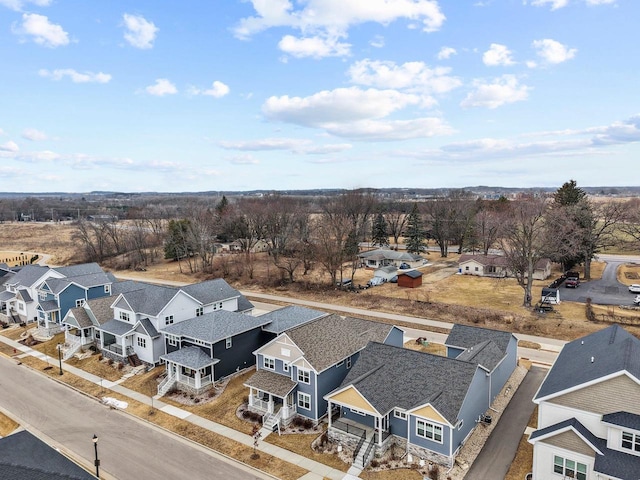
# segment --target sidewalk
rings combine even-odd
[[[182,409],[162,402],[157,396],[152,398],[122,386],[120,384],[124,379],[114,382],[108,381],[76,367],[62,363],[62,369],[66,371],[104,388],[121,394],[137,401],[153,407],[169,415],[176,417],[253,448],[254,442],[252,436],[245,434]],[[320,480],[327,478],[334,480],[352,479],[356,477],[277,446],[261,441],[258,450],[310,471],[300,478],[304,480]],[[13,357],[18,359],[27,356],[32,356],[43,361],[47,361],[52,365],[58,365],[58,359],[50,357],[38,351],[0,335],[0,342],[4,343],[13,348],[20,353]]]

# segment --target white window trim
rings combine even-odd
[[[142,337],[137,337],[137,346],[141,348],[145,348],[146,350],[146,338]]]
[[[228,349],[232,348],[232,337],[227,337],[225,340],[225,348]]]
[[[269,370],[275,370],[275,358],[266,356],[263,356],[263,368]]]
[[[298,408],[301,408],[305,410],[311,410],[311,395],[303,392],[298,392],[297,401]]]
[[[167,335],[167,341],[169,345],[173,346],[177,346],[178,344],[178,337],[176,336],[171,335]]]
[[[109,294],[111,294],[111,285],[107,284],[105,284],[104,287],[104,293]]]
[[[436,443],[442,444],[444,439],[444,432],[443,426],[423,419],[418,418],[416,421],[416,436],[422,438],[423,438]],[[427,427],[429,424],[432,428],[433,438],[427,437]],[[418,429],[420,423],[424,424],[423,430],[424,428],[424,436],[418,433]],[[440,433],[440,440],[436,440],[436,430],[439,429]]]
[[[289,372],[289,363],[283,361],[283,371],[285,372]]]
[[[339,361],[336,365],[336,367],[342,367],[340,366],[344,365],[345,361],[343,360],[341,361]]]
[[[589,472],[589,466],[586,464],[578,461],[571,458],[567,458],[561,455],[554,454],[553,459],[553,466],[552,473],[555,475],[559,475],[564,477],[565,479],[567,467],[566,466],[568,460],[574,462],[574,468],[573,470],[574,476],[569,478],[578,479],[578,465],[583,465],[585,472],[579,472],[585,476],[583,478],[587,479]],[[562,466],[563,472],[559,473],[555,472],[556,462],[556,458],[562,459]]]
[[[172,315],[167,315],[169,316],[165,316],[165,325],[170,325],[174,323],[174,316]]]
[[[403,410],[399,409],[395,408],[397,409],[394,409],[394,417],[399,418],[405,420],[407,419],[407,412]]]
[[[351,412],[362,416],[366,416],[368,414],[365,412],[357,409],[351,408],[350,410]]]
[[[628,452],[632,454],[636,455],[640,454],[640,433],[635,432],[626,430],[622,430],[620,436],[621,443],[621,447],[622,451]],[[623,438],[625,434],[631,436],[630,444],[631,442],[631,447],[625,447],[623,444],[624,441]],[[635,448],[637,445],[638,449]]]
[[[346,369],[350,369],[352,365],[352,362],[351,357],[348,357],[346,360]]]
[[[196,317],[201,316],[204,314],[204,308],[202,307],[197,307],[195,312],[196,316]]]
[[[85,299],[76,299],[75,302],[76,308],[82,307],[84,304]]]
[[[297,378],[298,382],[305,384],[310,384],[310,379],[311,375],[309,370],[298,368],[297,371]],[[307,380],[305,382],[304,378],[306,376]],[[301,373],[303,374],[301,379]]]

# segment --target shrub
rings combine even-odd
[[[308,429],[314,428],[313,427],[313,422],[309,419],[305,419],[302,424],[303,428]]]
[[[370,466],[373,468],[377,468],[379,465],[379,464],[378,460],[374,459],[370,462]]]

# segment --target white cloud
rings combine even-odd
[[[426,117],[407,120],[377,121],[379,120],[364,120],[342,124],[328,124],[323,127],[333,135],[361,141],[395,141],[446,135],[454,133],[453,129],[441,119],[437,117]]]
[[[108,83],[112,77],[110,74],[106,74],[102,72],[95,73],[87,71],[82,73],[72,69],[58,69],[51,71],[42,68],[38,73],[43,77],[58,81],[65,77],[69,77],[73,83]]]
[[[348,30],[352,26],[370,22],[375,22],[385,25],[401,19],[412,22],[410,27],[417,22],[421,23],[423,31],[430,32],[438,30],[444,22],[445,18],[436,0],[308,0],[304,2],[293,2],[289,0],[251,0],[256,16],[243,18],[234,29],[235,36],[245,40],[257,33],[273,27],[287,27],[300,31],[304,37],[300,40],[288,35],[281,46],[299,53],[310,51],[318,53],[328,49],[334,55],[348,55],[348,44],[339,43],[338,39],[347,37]],[[315,46],[307,39],[314,39]]]
[[[514,64],[512,57],[512,52],[504,45],[492,43],[489,49],[483,55],[483,63],[488,66],[508,66]]]
[[[123,16],[124,24],[127,30],[124,35],[125,40],[134,47],[141,49],[149,49],[153,47],[153,43],[159,30],[154,23],[147,20],[140,15],[125,14]]]
[[[30,128],[31,129],[26,129],[22,132],[21,136],[26,139],[32,141],[43,141],[48,139],[48,136],[43,132],[36,129]]]
[[[558,64],[573,58],[578,50],[574,48],[569,48],[557,41],[550,39],[543,39],[541,40],[535,40],[532,44],[536,51],[537,55],[543,59],[546,63],[553,64]]]
[[[47,6],[51,4],[51,0],[0,0],[0,4],[10,9],[17,11],[22,11],[25,6],[31,4],[42,7]]]
[[[354,63],[349,69],[348,74],[352,83],[379,88],[406,89],[412,92],[433,93],[438,94],[445,93],[459,87],[462,83],[459,79],[448,75],[452,69],[445,67],[431,68],[423,62],[409,62],[399,65],[389,61],[375,61],[366,59]]]
[[[455,48],[443,46],[440,50],[437,55],[437,59],[441,60],[448,59],[452,56],[457,54],[457,52]]]
[[[218,81],[214,81],[211,88],[203,90],[193,87],[189,89],[189,93],[193,95],[200,95],[211,96],[215,98],[220,98],[226,96],[230,92],[230,88],[222,82]]]
[[[530,5],[537,6],[543,6],[550,5],[552,11],[565,7],[570,3],[569,0],[532,0]],[[614,4],[617,0],[584,0],[588,6],[596,6],[601,5]]]
[[[505,75],[495,79],[490,83],[486,83],[479,81],[474,81],[474,88],[461,103],[461,107],[486,107],[492,109],[496,108],[505,104],[526,100],[530,87],[525,85],[521,85],[516,77],[512,75]]]
[[[238,165],[255,165],[260,163],[258,159],[249,154],[245,154],[241,155],[237,155],[229,158],[228,161],[233,164]]]
[[[177,93],[177,89],[174,84],[167,79],[161,78],[160,79],[156,79],[156,83],[153,85],[147,86],[145,90],[148,93],[155,96],[163,96]]]
[[[16,143],[12,141],[8,141],[3,144],[0,144],[0,151],[9,152],[17,152],[19,151],[19,147]]]
[[[309,57],[318,58],[349,55],[351,45],[346,43],[341,43],[338,37],[317,36],[297,38],[291,35],[285,35],[279,42],[278,47],[284,52],[294,57],[299,58]]]
[[[376,35],[371,41],[370,39],[369,45],[370,45],[375,48],[381,48],[385,46],[385,41],[384,37],[380,35]]]
[[[32,36],[35,43],[48,47],[53,48],[60,46],[69,45],[69,40],[68,33],[59,25],[51,23],[47,17],[42,15],[26,13],[22,15],[22,24],[18,27],[13,27],[13,33]]]
[[[318,154],[335,153],[347,150],[353,147],[349,144],[333,144],[315,145],[311,140],[303,139],[281,138],[266,138],[258,140],[233,142],[225,141],[219,143],[220,147],[230,150],[251,151],[265,151],[286,150],[293,153],[304,154]]]

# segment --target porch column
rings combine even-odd
[[[194,382],[195,384],[195,388],[197,388],[197,389],[201,387],[201,370],[199,369],[198,368],[195,372]]]
[[[273,398],[272,394],[269,393],[268,408],[268,413],[273,413],[274,411],[274,405]]]
[[[121,341],[122,355],[125,356],[126,356],[126,337],[122,336],[124,337],[121,337]]]
[[[328,402],[328,425],[328,430],[331,429],[332,423],[332,403],[329,399]]]
[[[249,387],[250,391],[248,399],[248,405],[252,407],[253,405],[254,395],[254,391],[253,387]]]
[[[378,428],[377,427],[378,434],[377,445],[380,446],[382,445],[383,422],[381,416],[379,416],[375,419],[377,420]]]

